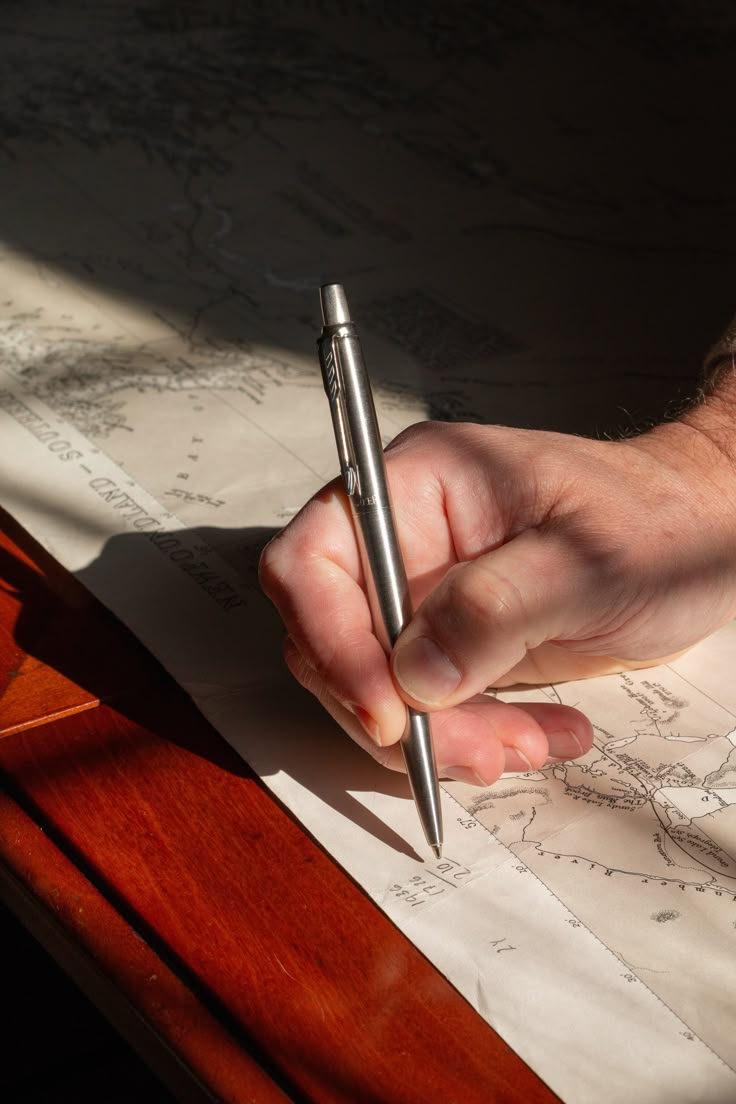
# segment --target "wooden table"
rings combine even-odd
[[[272,797],[142,646],[6,514],[0,514],[0,887],[3,899],[181,1100],[273,1103],[285,1101],[357,1102],[551,1102],[556,1098]]]

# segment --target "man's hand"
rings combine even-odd
[[[625,442],[603,442],[556,434],[472,425],[420,424],[400,435],[385,457],[399,535],[416,612],[388,659],[374,636],[355,535],[346,500],[337,480],[318,494],[265,550],[261,565],[262,585],[282,615],[289,634],[284,655],[291,670],[356,740],[387,766],[401,769],[400,741],[407,703],[433,712],[433,735],[441,775],[488,785],[504,770],[524,771],[584,753],[592,743],[592,726],[578,710],[550,703],[510,705],[480,695],[486,688],[578,678],[646,664],[688,647],[736,615],[736,474],[723,444],[710,433],[700,413]]]

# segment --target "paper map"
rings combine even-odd
[[[736,245],[725,233],[731,183],[717,172],[672,176],[665,154],[691,120],[675,94],[683,71],[717,82],[711,63],[720,28],[734,22],[725,5],[695,28],[677,3],[657,30],[621,12],[615,25],[575,4],[464,4],[461,27],[434,5],[248,4],[76,3],[32,3],[0,17],[4,131],[0,252],[0,502],[144,640],[210,719],[333,856],[566,1102],[718,1102],[736,1098],[736,627],[730,626],[669,666],[506,696],[556,699],[582,708],[595,723],[596,746],[584,759],[479,788],[444,784],[445,859],[428,860],[405,780],[376,767],[289,681],[280,661],[281,626],[256,584],[260,548],[336,470],[335,449],[315,352],[320,281],[343,281],[361,329],[385,441],[419,418],[484,420],[593,433],[627,428],[688,389],[699,359],[726,315]],[[628,105],[613,91],[603,46],[613,35],[629,81],[650,91]],[[610,135],[624,116],[627,158],[611,153]]]

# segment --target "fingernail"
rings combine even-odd
[[[450,767],[441,768],[438,773],[440,777],[446,778],[476,786],[486,786],[490,784],[484,781],[476,771],[469,767],[461,766],[448,766]]]
[[[583,754],[583,749],[581,744],[574,731],[569,729],[548,734],[549,756],[554,759],[559,760],[573,759]]]
[[[367,710],[360,706],[349,703],[344,703],[345,707],[356,716],[360,723],[371,739],[378,747],[382,746],[382,741],[379,727],[377,722]]]
[[[401,646],[394,656],[393,669],[396,678],[402,688],[416,700],[426,704],[438,704],[457,688],[461,680],[461,674],[437,644],[429,638],[420,636]]]
[[[505,750],[505,772],[527,773],[535,771],[532,764],[526,755],[516,747],[507,747]]]

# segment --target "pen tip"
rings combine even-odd
[[[441,858],[441,845],[438,843],[430,845],[433,852],[436,858],[439,859]]]
[[[340,325],[349,323],[351,319],[344,290],[341,284],[325,284],[320,289],[320,299],[324,326]]]

